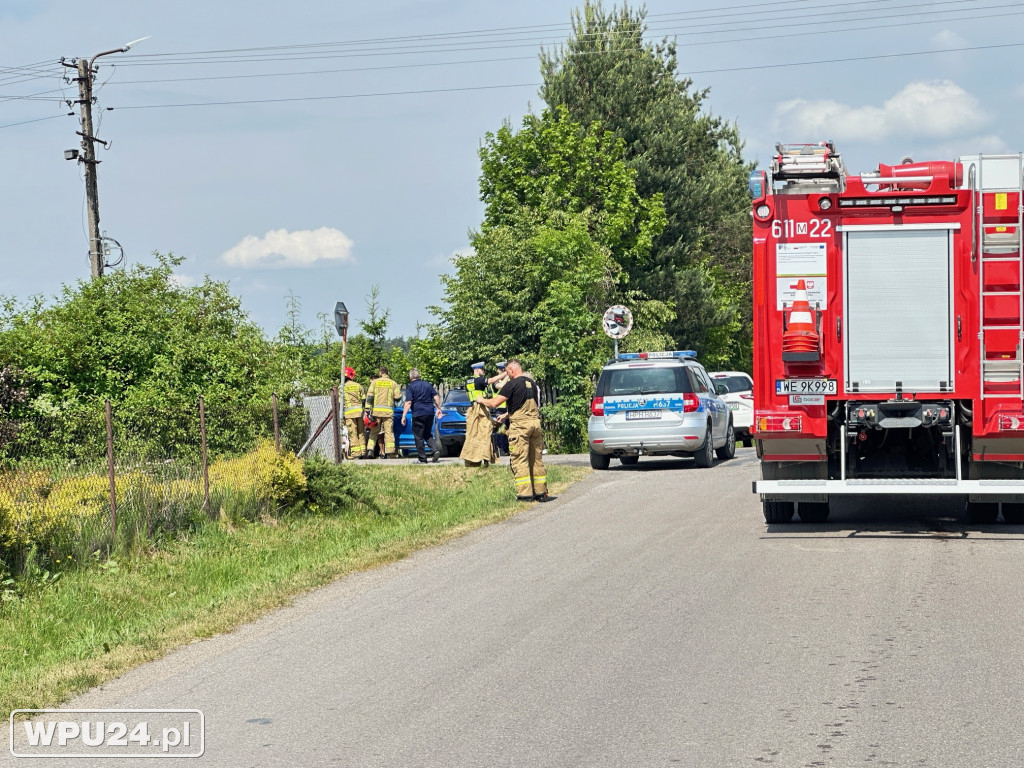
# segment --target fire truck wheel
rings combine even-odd
[[[1024,504],[1018,503],[1002,503],[1002,512],[1004,520],[1007,524],[1014,525],[1019,525],[1024,524]]]
[[[610,463],[611,455],[595,453],[592,449],[590,452],[590,464],[593,469],[602,470],[608,470]]]
[[[639,460],[639,455],[624,455],[619,458],[621,464],[629,466],[636,465]]]
[[[771,524],[780,524],[789,523],[792,519],[795,510],[793,502],[777,501],[763,501],[763,510],[766,523]]]
[[[802,522],[807,523],[823,523],[829,518],[830,508],[828,502],[801,502],[798,507],[798,511]]]
[[[721,460],[727,460],[731,459],[735,456],[736,444],[734,428],[731,419],[728,425],[726,437],[726,443],[720,448],[716,449],[716,455]]]
[[[998,517],[999,509],[999,504],[992,502],[968,502],[967,509],[969,522],[973,524],[990,524],[995,523]]]
[[[703,446],[694,454],[694,458],[696,466],[702,468],[710,468],[713,464],[713,438],[710,423],[705,435]]]

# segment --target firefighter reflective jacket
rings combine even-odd
[[[358,418],[362,412],[365,393],[362,387],[357,381],[349,380],[344,384],[344,399],[343,414],[345,418]]]
[[[373,406],[372,411],[375,416],[389,415],[393,413],[394,406],[401,398],[401,389],[396,382],[387,377],[381,377],[371,384],[367,394],[368,399],[372,398]]]

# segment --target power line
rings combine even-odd
[[[66,117],[67,115],[60,114],[62,115],[53,115],[45,117],[1,125],[0,124],[0,129],[44,121],[54,119],[60,117]]]
[[[266,78],[367,71],[375,71],[502,62],[532,60],[534,56],[507,56],[432,62],[428,61],[403,64],[386,64],[364,67],[353,67],[284,72],[251,73],[235,75],[215,75],[179,78],[160,78],[114,81],[114,85],[192,82],[205,80]],[[295,60],[345,58],[361,56],[370,56],[422,54],[442,52],[455,53],[460,51],[400,50],[391,50],[380,53],[353,51],[322,55],[277,56],[244,60],[233,58],[178,62],[161,60],[142,64],[152,66],[173,66],[180,63],[199,64],[264,63]],[[1008,44],[1004,46],[996,45],[967,47],[938,51],[930,51],[845,58],[835,60],[848,62],[958,51],[983,50],[1004,47],[1012,47],[1019,44]],[[931,15],[971,12],[976,14],[980,10],[1020,7],[1019,4],[987,6],[964,9],[934,10],[936,4],[954,5],[975,0],[949,0],[941,3],[928,3]],[[755,39],[763,40],[828,33],[833,34],[839,31],[855,31],[878,28],[877,26],[857,27],[845,30],[837,30],[833,24],[828,27],[807,32],[792,32],[773,36],[764,34],[763,28]],[[30,94],[0,96],[0,101],[64,101],[50,94],[63,93],[63,89],[52,89]],[[823,62],[794,62],[782,64],[697,70],[687,70],[692,74],[707,74],[764,68],[805,66]],[[317,97],[304,97],[310,100],[338,98],[368,97],[380,95],[403,95],[412,93],[453,92],[464,89],[452,88],[421,91],[401,91]],[[263,48],[237,49],[224,49],[228,52],[267,50],[278,51],[346,45],[351,43],[312,43],[293,46],[272,46]],[[765,9],[774,6],[791,6],[807,3],[811,0],[781,0],[773,3],[729,6],[721,11],[749,8]],[[247,100],[203,102],[190,102],[189,106],[256,103],[303,100],[303,96],[287,99]],[[38,67],[54,65],[51,60],[14,67],[0,67],[0,72],[38,72]],[[844,6],[834,6],[828,15],[833,16],[837,13],[864,13],[864,10],[852,11],[838,10],[847,7],[873,5],[887,0],[861,0]],[[688,46],[721,45],[736,42],[746,42],[753,38],[735,38],[731,40],[700,40],[687,43]],[[912,22],[884,24],[885,28],[949,21],[950,19],[921,19],[919,13]],[[598,55],[620,53],[616,50],[592,50],[574,51],[572,55]],[[492,29],[487,32],[503,32],[508,30],[533,29],[556,25],[536,25],[532,27],[515,27]],[[803,21],[778,25],[778,28],[802,27],[808,24],[821,25],[816,22]],[[439,37],[474,34],[474,32],[455,32],[421,36],[419,37]],[[133,59],[166,57],[179,54],[137,54]],[[1024,9],[1005,14],[996,14],[972,18],[994,18],[1003,16],[1024,14]],[[527,47],[533,44],[516,44],[503,46],[491,46],[486,49]],[[886,10],[917,8],[921,3],[902,6],[888,6]],[[34,74],[23,79],[27,81],[53,76],[44,74]],[[669,13],[653,15],[659,17],[677,17],[688,13]],[[892,14],[878,17],[887,19],[900,18],[911,14]],[[479,88],[496,88],[523,87],[519,85],[498,85]],[[407,37],[379,38],[379,40],[408,40],[413,38]],[[596,38],[605,38],[613,34],[613,30],[607,33],[598,33]],[[803,13],[800,18],[806,19],[820,14]],[[104,84],[110,83],[116,69],[112,68],[112,72]],[[716,34],[711,32],[701,33],[690,31],[681,34]],[[128,61],[119,66],[133,66],[135,61]],[[816,10],[821,6],[808,6],[803,10]],[[582,38],[576,37],[563,42],[577,42]],[[5,83],[0,74],[0,86],[16,83]],[[640,30],[627,30],[628,34],[638,34]],[[744,31],[733,27],[728,31]],[[478,48],[469,48],[464,51],[481,50]],[[687,14],[693,15],[701,12],[694,11]],[[363,41],[350,41],[357,44]],[[845,23],[854,23],[852,19]]]
[[[123,63],[122,67],[176,66],[202,64],[253,64],[292,61],[304,61],[392,56],[427,55],[437,53],[466,53],[482,51],[544,47],[548,45],[562,45],[567,41],[552,41],[536,43],[513,43],[502,45],[475,46],[444,50],[423,49],[378,51],[351,51],[340,53],[309,54],[255,58],[239,58],[143,63]],[[889,19],[913,16],[912,20],[905,22],[889,22],[882,24],[859,26],[838,29],[834,26],[824,26],[819,23],[810,24],[819,28],[803,32],[789,32],[777,35],[765,35],[762,29],[739,29],[734,31],[758,31],[756,35],[749,37],[732,38],[724,40],[698,40],[685,43],[688,47],[692,47],[821,35],[826,34],[834,35],[838,32],[851,32],[939,23],[966,20],[962,19],[920,19],[921,14],[902,14],[898,16],[879,17]],[[1024,9],[1011,12],[970,17],[971,21],[1024,15]],[[1020,6],[985,6],[986,10]],[[685,35],[696,34],[706,37],[709,33],[681,33]],[[781,27],[806,25],[781,25]]]
[[[520,83],[518,84],[508,84],[432,89],[333,95],[302,97],[290,97],[263,99],[255,99],[209,102],[200,102],[147,105],[132,105],[120,107],[107,107],[108,110],[152,109],[161,108],[217,106],[293,102],[318,101],[370,97],[379,97],[458,92],[503,89],[526,87],[537,87],[538,83]]]
[[[433,89],[313,96],[219,101],[136,105],[107,108],[121,110],[240,105],[292,102],[319,101],[373,97],[382,97],[502,89],[525,87],[539,87],[541,83],[524,83]],[[938,50],[871,55],[774,64],[760,64],[737,67],[696,70],[683,73],[688,76],[694,74],[710,74],[743,71],[843,63],[984,50],[1024,47],[1024,42],[978,46],[968,46]]]
[[[1005,48],[1024,47],[1024,42],[997,44],[981,46],[971,46],[930,51],[910,52],[871,55],[867,56],[827,59],[812,61],[772,64],[763,64],[726,68],[687,71],[685,75],[723,73],[764,69],[785,68],[801,66],[814,66],[824,64],[847,63],[871,60],[876,60],[926,55],[952,53]]]
[[[311,43],[185,52],[176,52],[136,55],[135,60],[154,59],[178,56],[200,56],[229,53],[240,53],[326,47],[336,47],[374,43],[414,42],[435,39],[439,40],[463,37],[485,37],[499,35],[526,34],[545,29],[550,31],[565,30],[571,27],[570,23],[561,22],[553,24],[505,27],[442,33],[432,33],[376,38],[369,38],[319,43]],[[738,15],[749,15],[777,13],[778,7],[807,3],[813,0],[780,0],[776,2],[754,3],[723,7],[711,12],[701,10],[647,14],[644,20],[657,19],[667,20],[671,19],[684,20],[688,17],[701,18],[720,18]],[[851,3],[828,6],[828,14],[863,12],[859,11],[841,11],[844,6],[889,4],[892,0],[858,0]],[[950,0],[939,4],[974,2],[977,0]],[[931,6],[937,3],[925,3],[912,7]],[[755,9],[753,14],[746,9]],[[728,11],[742,11],[737,14]]]
[[[262,62],[289,61],[342,57],[467,51],[552,45],[564,43],[546,38],[495,41],[463,40],[456,42],[423,42],[413,37],[382,39],[389,47],[349,48],[354,45],[367,45],[362,42],[339,42],[224,50],[220,52],[183,54],[149,54],[135,57],[123,65],[137,67],[229,63],[249,64]],[[965,20],[961,18],[921,18],[955,14],[973,14],[969,18],[974,19],[979,11],[1022,7],[1019,3],[939,9],[940,5],[963,5],[977,0],[944,0],[937,2],[890,6],[886,10],[907,10],[907,13],[874,14],[856,19],[836,19],[840,14],[867,13],[863,10],[843,11],[834,7],[820,13],[803,13],[797,22],[759,23],[755,26],[737,26],[732,22],[717,21],[691,26],[684,30],[672,29],[678,25],[673,21],[667,30],[660,24],[648,24],[646,30],[686,37],[756,31],[765,40],[765,31],[823,25],[808,18],[827,17],[832,23],[816,32],[822,34],[848,30],[838,29],[836,25],[888,19],[896,19],[912,16],[917,23],[932,23]],[[577,36],[572,40],[604,39],[618,35],[630,36],[640,34],[640,29],[618,30]],[[728,29],[716,30],[710,28],[727,25]],[[712,18],[721,19],[724,14],[716,13]],[[495,42],[511,43],[495,47]],[[849,31],[855,31],[866,27],[854,27]],[[924,12],[911,9],[930,8]],[[865,0],[869,2],[880,2],[884,0]]]

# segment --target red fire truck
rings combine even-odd
[[[940,494],[964,498],[971,521],[1024,523],[1024,307],[1022,289],[1022,187],[1024,155],[978,155],[950,161],[879,165],[875,172],[850,176],[832,142],[777,146],[769,171],[754,171],[750,184],[753,201],[754,349],[754,432],[762,477],[754,483],[768,523],[825,521],[832,499],[849,496]]]

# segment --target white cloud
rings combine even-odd
[[[972,130],[987,120],[977,99],[951,80],[911,82],[881,105],[852,106],[831,100],[812,101],[797,99],[782,103],[775,109],[778,126],[788,135],[801,135],[816,139],[825,137],[840,140],[857,140],[876,141],[891,137],[907,139],[916,137],[947,138]]]
[[[269,231],[263,238],[250,235],[224,253],[221,258],[226,264],[249,268],[307,267],[323,261],[353,262],[352,250],[353,242],[340,230],[326,227],[313,230],[304,230],[289,232],[283,229]]]

